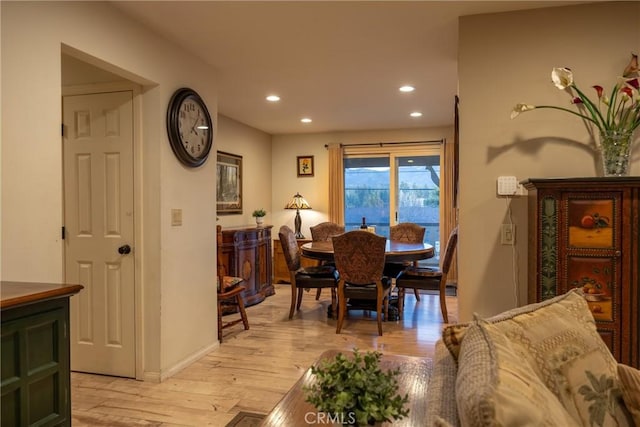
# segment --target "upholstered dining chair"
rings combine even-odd
[[[424,240],[425,228],[417,224],[408,222],[403,222],[390,227],[390,240],[412,243],[422,243]],[[417,262],[407,262],[403,263],[385,263],[384,275],[395,279],[399,273],[407,267],[411,265],[417,266]],[[420,298],[418,290],[413,291],[418,302]]]
[[[233,326],[242,322],[245,330],[249,330],[249,323],[243,300],[242,295],[246,288],[242,284],[243,279],[238,277],[227,276],[222,249],[222,234],[221,227],[219,224],[217,227],[217,305],[218,329],[218,338],[221,344],[223,337],[222,330]],[[231,312],[236,311],[240,313],[240,318],[228,321],[223,321],[223,310],[231,308]]]
[[[329,241],[333,236],[345,233],[345,227],[336,223],[327,221],[328,222],[323,222],[311,227],[310,228],[312,239],[314,241]]]
[[[284,225],[279,229],[279,238],[287,264],[290,276],[291,288],[291,302],[289,316],[291,320],[295,310],[299,310],[301,303],[304,289],[312,289],[331,288],[331,302],[332,312],[335,316],[336,310],[336,290],[339,277],[338,272],[334,266],[326,265],[302,267],[300,261],[301,253],[294,232],[288,226]]]
[[[400,318],[403,318],[405,290],[411,287],[414,291],[423,290],[438,290],[439,294],[441,311],[444,322],[448,324],[448,317],[446,305],[446,291],[447,277],[452,263],[453,257],[458,241],[458,227],[456,226],[451,232],[449,236],[442,261],[441,268],[431,268],[410,266],[404,269],[396,278],[396,286],[398,289],[398,309]]]
[[[345,232],[345,227],[330,221],[326,221],[318,224],[309,228],[312,236],[312,241],[329,241],[333,236],[341,234]],[[316,295],[316,301],[320,298],[322,289],[318,287]],[[321,264],[328,265],[334,265],[334,262],[320,262]]]
[[[332,238],[336,267],[340,273],[340,280],[338,286],[338,308],[339,312],[336,333],[340,333],[347,310],[347,300],[354,300],[359,301],[364,300],[375,301],[378,327],[378,334],[382,336],[382,315],[387,320],[389,296],[392,281],[383,275],[385,260],[385,252],[386,238],[367,231],[353,230]],[[353,308],[363,308],[354,304]]]

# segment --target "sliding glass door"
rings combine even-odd
[[[439,249],[440,201],[440,161],[439,146],[411,151],[386,149],[387,153],[361,152],[344,154],[345,224],[347,230],[359,228],[364,218],[367,225],[375,226],[377,234],[389,237],[389,226],[402,222],[413,222],[426,227],[425,241]]]

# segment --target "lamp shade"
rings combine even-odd
[[[285,209],[312,209],[308,202],[305,200],[303,196],[298,193],[296,193],[291,200],[291,201],[286,204]]]

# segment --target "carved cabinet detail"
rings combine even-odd
[[[640,266],[639,253],[640,247],[640,177],[635,177],[603,178],[529,179],[523,183],[528,192],[529,232],[528,298],[530,303],[545,300],[574,288],[581,288],[595,320],[599,333],[619,362],[639,367],[639,337],[638,322]]]
[[[265,297],[275,294],[272,282],[272,271],[271,226],[258,227],[222,228],[222,244],[216,249],[222,252],[221,262],[223,263],[226,275],[240,277],[244,280],[243,284],[246,288],[243,297],[246,306],[254,305],[263,301]]]

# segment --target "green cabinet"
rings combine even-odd
[[[1,313],[1,399],[1,427],[71,425],[69,342],[69,298],[67,296],[37,301],[30,301],[10,307],[3,307]]]

